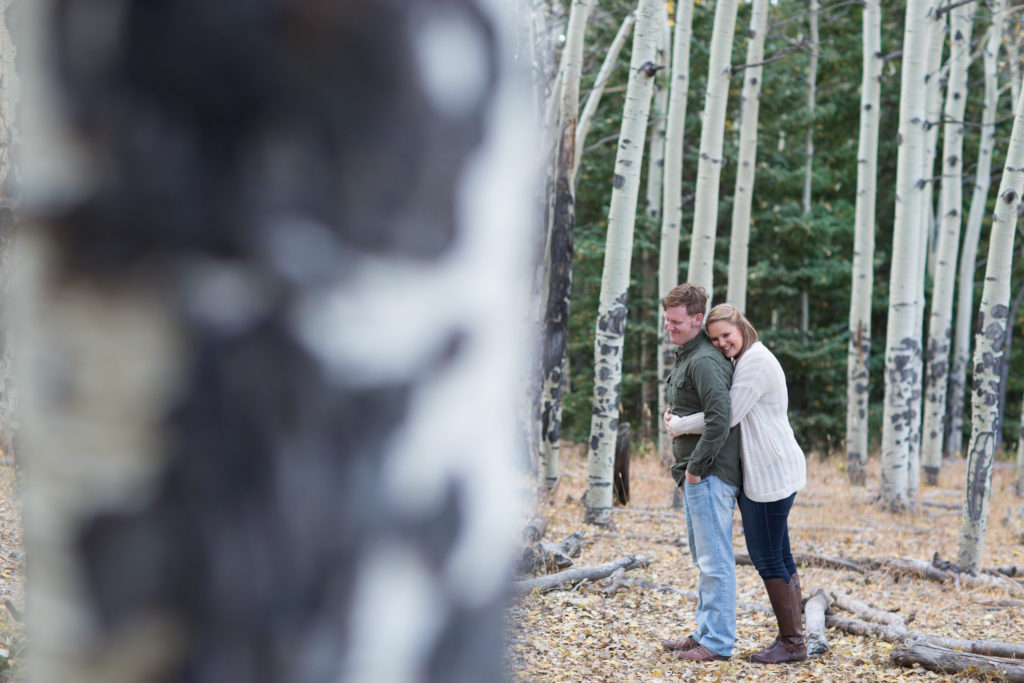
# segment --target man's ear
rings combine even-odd
[[[700,326],[703,326],[704,313],[698,313],[696,317],[697,321]]]

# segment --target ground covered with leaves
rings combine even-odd
[[[508,608],[509,634],[506,656],[511,679],[517,683],[719,681],[893,681],[958,680],[952,675],[896,666],[890,659],[894,644],[827,628],[828,652],[802,663],[768,666],[748,662],[746,656],[765,647],[778,632],[773,616],[748,606],[738,611],[735,653],[730,661],[695,664],[681,661],[661,648],[660,640],[691,634],[696,601],[664,589],[629,586],[609,595],[598,582],[545,593],[534,592],[516,598]],[[898,514],[883,511],[876,501],[879,488],[879,463],[872,460],[867,487],[849,487],[839,455],[828,459],[808,457],[808,486],[798,494],[789,522],[793,553],[859,560],[898,558],[931,562],[936,553],[944,560],[956,560],[966,462],[945,462],[937,487],[923,487],[919,510]],[[647,567],[629,571],[626,575],[683,591],[696,591],[697,574],[688,555],[684,514],[672,508],[672,482],[654,455],[633,455],[630,505],[615,508],[611,528],[584,524],[582,502],[587,476],[584,448],[567,444],[562,451],[562,477],[552,496],[538,495],[530,512],[549,518],[544,541],[557,541],[578,530],[584,533],[583,550],[574,561],[576,567],[591,567],[629,555],[644,554],[652,560]],[[1017,592],[995,587],[970,587],[960,582],[938,582],[886,569],[859,571],[800,566],[805,599],[817,588],[843,593],[906,618],[911,632],[964,639],[1024,643],[1024,598]],[[982,566],[1024,569],[1024,545],[1019,534],[1024,501],[1014,494],[1014,467],[997,462]],[[737,565],[738,602],[768,604],[763,585],[752,565]],[[738,511],[734,519],[734,549],[746,553]]]
[[[21,517],[21,471],[6,458],[0,458],[0,683],[12,680],[21,664],[25,643],[23,617],[25,598],[25,561]]]

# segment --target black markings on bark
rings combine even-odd
[[[621,189],[625,184],[625,177],[615,172],[613,175],[613,188],[617,189]]]

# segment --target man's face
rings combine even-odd
[[[700,313],[690,316],[685,306],[676,306],[665,309],[665,326],[672,343],[682,346],[697,336],[700,331],[704,313]]]

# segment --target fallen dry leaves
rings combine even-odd
[[[737,614],[737,644],[731,661],[700,664],[684,663],[662,649],[659,641],[691,633],[695,602],[668,591],[628,587],[608,596],[598,586],[584,585],[568,590],[529,594],[514,600],[508,608],[509,634],[506,657],[511,679],[517,683],[711,681],[900,681],[953,680],[949,675],[893,666],[888,659],[894,644],[826,629],[830,652],[803,663],[767,667],[746,661],[745,656],[767,645],[777,633],[773,616],[750,609]],[[935,552],[948,561],[956,559],[965,461],[945,462],[937,487],[924,487],[921,498],[929,503],[913,513],[890,514],[873,503],[879,487],[878,461],[872,460],[867,487],[853,488],[846,483],[841,456],[825,460],[812,455],[808,461],[808,486],[798,494],[789,522],[793,552],[851,559],[909,558],[930,561]],[[627,508],[616,508],[611,529],[583,524],[582,498],[586,484],[585,450],[567,443],[562,451],[562,478],[555,493],[528,513],[546,514],[550,518],[545,540],[558,540],[578,529],[585,532],[583,550],[575,565],[592,566],[639,552],[653,558],[649,567],[630,571],[628,575],[685,590],[695,590],[697,575],[686,548],[684,515],[671,507],[672,483],[654,455],[634,455],[631,465],[631,502]],[[816,588],[845,592],[880,609],[897,612],[910,619],[910,631],[967,639],[1024,642],[1024,602],[1000,589],[957,586],[879,570],[862,574],[849,570],[800,567],[805,598]],[[1024,549],[1013,522],[1024,502],[1013,493],[1013,467],[998,462],[993,473],[993,494],[983,567],[1024,567]],[[754,567],[737,566],[737,589],[739,602],[769,603]],[[738,511],[734,523],[735,551],[746,552]]]

